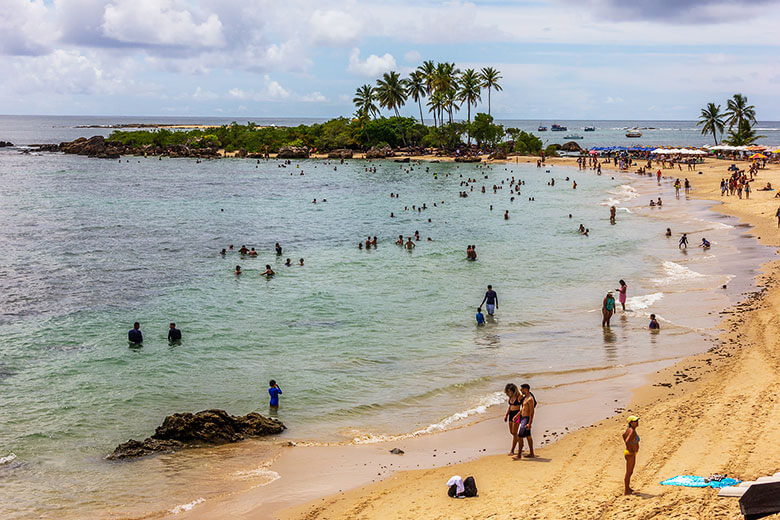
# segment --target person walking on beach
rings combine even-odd
[[[634,493],[630,486],[630,482],[636,462],[636,455],[639,450],[639,444],[640,438],[636,430],[638,426],[639,418],[636,416],[631,416],[627,418],[628,426],[622,436],[623,440],[625,444],[624,455],[626,462],[626,470],[624,480],[624,494],[627,495]]]
[[[492,289],[492,285],[488,285],[486,293],[480,306],[485,305],[487,311],[489,316],[493,316],[495,311],[498,307],[498,302],[497,293]]]
[[[522,404],[523,403],[522,396],[516,385],[512,383],[508,383],[505,387],[505,393],[508,398],[508,408],[503,421],[508,423],[510,435],[512,436],[512,443],[510,451],[507,455],[511,456],[515,454],[515,449],[519,441],[518,436],[518,432],[519,422],[515,421],[516,416],[521,412]]]
[[[779,206],[776,212],[776,216],[778,220],[778,228],[780,228],[780,208]],[[779,194],[780,192],[780,191],[778,192]]]
[[[140,330],[140,322],[135,322],[132,329],[128,333],[128,340],[132,345],[140,346],[143,342],[143,336]]]
[[[612,292],[609,291],[603,301],[602,308],[602,327],[609,327],[611,318],[614,313],[615,307],[615,300]]]
[[[619,282],[620,287],[616,289],[619,294],[619,302],[621,303],[622,309],[625,313],[626,308],[625,305],[626,301],[627,285],[624,280],[620,279]]]
[[[687,249],[688,241],[687,235],[688,234],[684,233],[683,234],[679,241],[678,245],[678,249],[682,249],[683,248]]]
[[[269,380],[269,387],[268,392],[270,396],[269,406],[273,411],[278,410],[279,404],[279,397],[282,393],[281,389],[277,384],[275,380]]]
[[[531,433],[531,428],[534,417],[536,403],[535,398],[530,391],[530,385],[525,383],[520,386],[523,397],[519,419],[516,417],[519,423],[517,431],[518,443],[518,453],[514,460],[518,460],[522,458],[523,439],[527,440],[529,451],[527,458],[535,458]]]

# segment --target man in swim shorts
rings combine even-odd
[[[498,307],[497,294],[492,288],[492,284],[487,286],[487,291],[480,306],[480,307],[484,304],[489,315],[493,317],[495,310]]]
[[[515,458],[520,460],[523,446],[523,438],[527,440],[529,451],[528,457],[533,458],[535,457],[531,432],[531,428],[534,417],[536,402],[534,396],[530,393],[530,384],[522,384],[520,390],[523,395],[522,407],[519,416],[515,418],[519,423],[517,434],[519,439],[518,454]]]

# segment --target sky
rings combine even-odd
[[[491,0],[485,1],[359,0],[0,0],[0,114],[262,117],[331,117],[352,115],[354,90],[393,69],[406,76],[424,60],[455,62],[460,69],[490,66],[501,71],[503,92],[492,93],[492,114],[499,119],[695,119],[707,101],[724,105],[732,93],[741,92],[756,106],[759,120],[780,120],[780,0]],[[409,103],[401,114],[419,117],[418,105]],[[487,111],[487,93],[477,111]]]

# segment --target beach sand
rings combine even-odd
[[[716,490],[660,486],[659,481],[681,474],[706,476],[717,472],[745,480],[780,472],[780,405],[780,352],[777,347],[780,336],[780,260],[765,264],[758,291],[725,312],[721,341],[706,353],[691,357],[657,373],[651,382],[636,391],[626,412],[564,436],[562,440],[536,450],[538,458],[515,461],[503,454],[441,468],[399,472],[382,481],[305,504],[282,512],[283,519],[454,519],[463,518],[498,519],[521,518],[541,519],[562,518],[741,518],[737,498],[718,498]],[[774,215],[780,201],[773,198],[776,192],[753,192],[750,201],[727,196],[716,209],[754,226],[751,232],[767,245],[780,246],[780,235]],[[702,174],[666,169],[664,175],[691,179],[694,197],[721,200],[718,184],[731,162],[708,159],[699,169]],[[625,428],[625,416],[640,415],[641,446],[632,484],[637,493],[627,497],[621,494],[624,465],[621,435]],[[456,501],[447,497],[445,483],[452,475],[475,476],[480,497]],[[780,187],[780,167],[773,165],[760,172],[753,190],[768,182]],[[572,165],[575,159],[552,159],[548,164]],[[537,445],[543,438],[539,430],[534,432]]]

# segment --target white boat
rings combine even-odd
[[[579,135],[567,135],[563,137],[565,138],[564,139],[576,140],[583,139],[583,136]]]
[[[642,137],[642,133],[638,131],[630,131],[625,134],[625,136],[628,138],[638,138]]]

